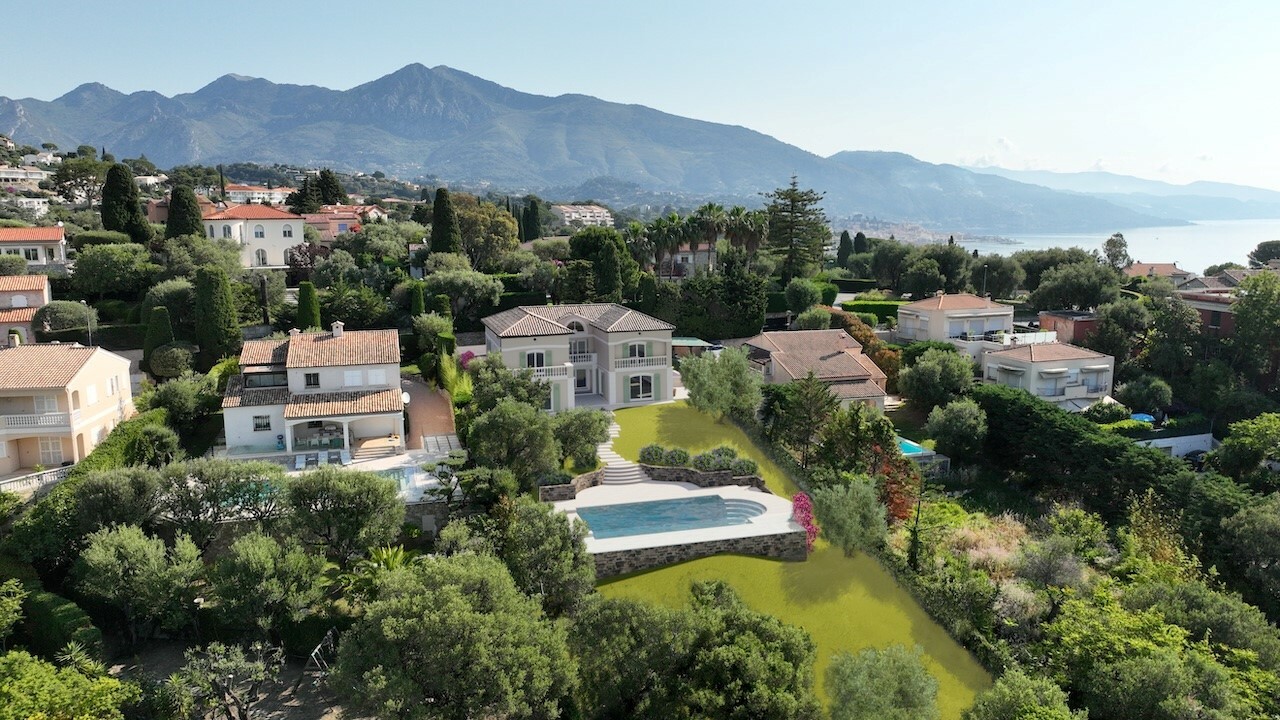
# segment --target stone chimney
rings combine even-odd
[[[331,331],[332,337],[337,338],[342,337],[343,333],[344,323],[340,321],[334,321],[331,327]]]

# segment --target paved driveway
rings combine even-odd
[[[406,445],[408,450],[423,449],[423,436],[452,435],[455,431],[453,412],[447,396],[442,390],[433,389],[423,381],[402,377],[401,384],[403,390],[409,394],[408,415],[409,427],[407,431]]]

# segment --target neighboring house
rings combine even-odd
[[[239,184],[227,184],[225,197],[228,202],[238,204],[259,203],[282,204],[290,193],[294,192],[294,188],[285,187],[269,188],[263,186]]]
[[[760,369],[766,383],[780,384],[804,378],[811,372],[828,387],[844,406],[856,401],[884,409],[886,392],[886,375],[863,353],[861,345],[843,329],[766,332],[745,341],[749,359]]]
[[[42,151],[34,154],[27,154],[22,156],[22,162],[27,165],[45,165],[62,164],[63,157],[57,155],[51,151]]]
[[[614,221],[612,214],[608,209],[598,205],[552,205],[551,210],[559,222],[567,226],[580,227],[592,226],[607,227],[613,227]]]
[[[1196,310],[1200,317],[1202,333],[1213,337],[1224,338],[1231,337],[1234,333],[1234,317],[1233,304],[1236,298],[1232,289],[1228,288],[1217,291],[1191,291],[1181,290],[1178,294],[1189,306]]]
[[[901,344],[928,340],[950,342],[963,354],[974,359],[980,359],[983,353],[1004,348],[1011,345],[1050,342],[1057,340],[1054,332],[1019,333],[1014,328],[1012,306],[967,293],[945,294],[940,292],[931,297],[900,306],[898,310],[898,324],[895,337]]]
[[[28,197],[20,195],[14,195],[2,199],[0,202],[18,207],[33,213],[34,217],[39,218],[47,214],[50,206],[50,199],[47,197]]]
[[[203,216],[208,238],[226,238],[235,240],[241,246],[241,259],[243,267],[284,269],[288,267],[287,251],[304,241],[302,227],[305,220],[300,216],[266,205],[247,204],[234,206]]]
[[[96,447],[115,426],[133,413],[128,359],[100,348],[57,343],[24,345],[0,349],[0,473],[12,473],[39,465],[49,468],[80,461]]]
[[[659,276],[664,278],[681,279],[691,276],[698,270],[715,266],[717,256],[715,247],[702,242],[681,244],[674,252],[663,253]]]
[[[672,325],[618,304],[602,303],[517,307],[484,318],[487,354],[501,356],[507,367],[532,369],[535,377],[552,384],[552,392],[547,411],[557,412],[581,405],[601,405],[610,408],[647,404],[669,400],[673,397]]]
[[[169,215],[169,195],[162,199],[150,199],[146,201],[145,210],[148,221],[152,223],[166,223]],[[224,208],[220,208],[207,197],[197,193],[196,197],[202,216],[208,216]]]
[[[225,437],[228,455],[270,454],[308,450],[345,450],[359,453],[395,452],[404,445],[404,405],[400,383],[400,350],[397,330],[344,331],[342,322],[334,322],[331,333],[291,330],[287,339],[246,340],[240,356],[240,374],[229,379],[223,400]]]
[[[21,256],[26,259],[29,270],[46,266],[63,267],[67,262],[64,230],[61,226],[43,227],[0,228],[0,253]]]
[[[988,351],[983,355],[982,366],[983,380],[1025,390],[1068,411],[1081,411],[1110,394],[1114,373],[1114,358],[1088,349],[1064,343],[1046,343],[1014,346],[1001,350]]]
[[[141,188],[146,188],[160,185],[168,181],[168,176],[162,173],[155,175],[143,175],[135,176],[134,181]]]
[[[0,166],[0,185],[19,185],[32,189],[36,189],[41,181],[48,180],[52,173],[33,166],[14,167],[10,166]]]
[[[376,205],[346,205],[339,204],[335,205],[322,205],[316,214],[354,214],[366,222],[385,220],[389,217],[384,209]]]
[[[32,323],[36,310],[52,301],[48,275],[38,274],[15,276],[0,276],[0,338],[1,344],[8,344],[9,336],[16,333],[20,342],[27,343],[33,340]]]
[[[1093,311],[1056,310],[1058,311],[1040,311],[1039,316],[1039,323],[1041,331],[1048,332],[1054,332],[1059,341],[1070,343],[1082,343],[1096,328],[1099,320]]]
[[[1124,275],[1129,278],[1146,277],[1167,277],[1177,286],[1193,277],[1194,273],[1177,268],[1176,263],[1148,263],[1134,262],[1123,269]]]
[[[327,244],[332,242],[337,236],[349,232],[359,232],[362,222],[362,217],[352,212],[337,212],[333,213],[307,213],[302,215],[303,221],[317,231],[320,242]]]

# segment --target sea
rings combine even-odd
[[[1280,219],[1256,219],[1252,220],[1229,220],[1194,221],[1192,225],[1119,229],[1127,241],[1129,255],[1137,262],[1174,262],[1182,269],[1200,274],[1211,265],[1232,261],[1247,265],[1246,255],[1264,240],[1280,240]],[[1088,234],[1013,234],[1001,237],[965,237],[961,243],[968,249],[977,248],[981,254],[996,253],[1008,255],[1019,250],[1077,246],[1088,250],[1100,249],[1111,233]]]

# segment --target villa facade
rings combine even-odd
[[[44,267],[64,268],[67,262],[65,232],[61,226],[43,227],[0,228],[0,252],[10,255],[18,255],[25,258],[29,271]]]
[[[334,322],[331,332],[302,332],[292,329],[287,338],[245,341],[240,357],[240,374],[229,379],[223,400],[226,446],[229,455],[249,455],[310,450],[358,451],[367,444],[394,451],[402,447],[405,433],[404,412],[399,367],[401,357],[397,330],[344,331],[342,322]]]
[[[209,238],[222,238],[235,240],[240,246],[242,266],[249,268],[265,268],[288,269],[288,250],[304,241],[303,225],[305,221],[301,216],[265,205],[245,204],[209,213],[202,218]]]
[[[744,342],[744,346],[752,363],[761,373],[766,383],[781,384],[805,378],[811,372],[833,392],[843,407],[857,401],[884,410],[886,394],[886,374],[863,353],[861,345],[843,329],[765,332]]]
[[[982,359],[983,381],[1019,388],[1069,411],[1081,411],[1107,396],[1112,388],[1115,361],[1113,357],[1084,348],[1064,343],[1054,343],[1014,346],[1003,350],[987,352]]]
[[[19,472],[23,469],[51,468],[80,461],[92,451],[116,425],[133,414],[129,369],[129,360],[101,348],[52,343],[22,345],[0,349],[0,474]]]
[[[615,408],[647,404],[672,399],[674,383],[671,346],[673,325],[617,304],[601,303],[517,307],[485,318],[485,343],[489,355],[500,355],[507,367],[532,369],[535,377],[551,384],[552,390],[548,411],[555,412],[586,404]]]
[[[11,335],[16,335],[20,342],[29,342],[33,339],[32,324],[35,311],[51,302],[51,294],[48,276],[41,274],[0,277],[0,339],[7,341]]]
[[[896,337],[899,342],[908,343],[933,340],[953,343],[962,354],[979,361],[985,353],[1002,350],[1010,346],[1055,342],[1058,336],[1053,332],[1017,332],[1014,327],[1012,306],[967,293],[939,294],[899,307]]]

